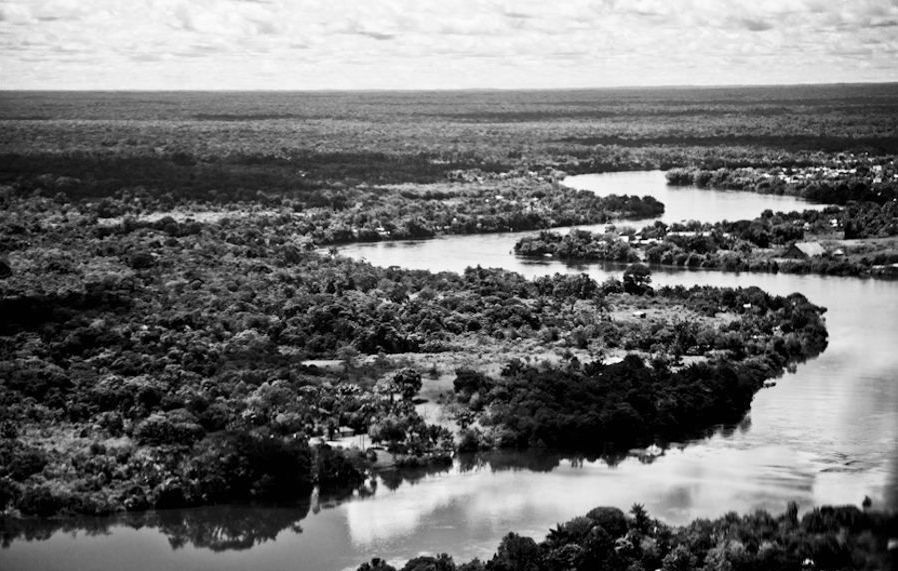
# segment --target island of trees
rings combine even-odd
[[[880,204],[870,202],[850,203],[845,206],[786,213],[767,211],[754,220],[726,221],[711,223],[685,222],[668,225],[660,222],[640,230],[626,227],[608,227],[604,233],[575,230],[563,235],[556,232],[543,232],[536,236],[524,237],[516,243],[514,252],[522,256],[547,256],[576,261],[644,262],[672,266],[739,271],[758,271],[862,276],[895,277],[898,272],[898,200]]]

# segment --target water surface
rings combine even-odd
[[[810,203],[801,198],[785,195],[765,195],[744,191],[726,191],[702,189],[694,186],[668,186],[663,170],[576,175],[563,180],[566,186],[591,191],[601,196],[626,194],[642,196],[649,195],[665,204],[665,211],[662,216],[637,222],[625,222],[634,226],[651,225],[656,219],[666,223],[694,220],[711,223],[726,220],[754,219],[765,210],[788,212],[812,209],[823,209],[825,205]]]

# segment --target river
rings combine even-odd
[[[549,528],[600,504],[627,508],[635,502],[643,503],[651,514],[672,523],[762,508],[778,512],[793,498],[802,509],[821,504],[858,504],[868,495],[876,506],[898,508],[898,305],[898,282],[853,278],[654,269],[654,284],[756,285],[774,294],[803,293],[813,302],[828,307],[829,347],[821,356],[802,365],[756,395],[749,416],[737,427],[721,430],[710,437],[674,446],[657,458],[633,456],[613,461],[557,458],[528,454],[501,454],[457,461],[448,471],[411,475],[401,482],[379,477],[370,493],[341,498],[313,498],[313,502],[291,507],[226,506],[165,512],[145,517],[78,520],[61,527],[50,524],[25,530],[34,540],[8,533],[0,557],[2,569],[159,569],[351,569],[375,555],[397,562],[425,552],[450,552],[458,562],[490,555],[508,530],[541,538]],[[510,251],[521,234],[495,234],[420,241],[353,245],[342,248],[343,254],[366,259],[374,264],[457,271],[471,265],[502,267],[533,276],[555,272],[585,272],[600,280],[622,273],[620,268],[602,265],[573,266],[550,260],[529,261],[516,258]],[[765,209],[792,210],[814,207],[794,198],[665,186],[662,172],[651,172],[572,176],[565,184],[604,193],[652,194],[668,206],[663,221],[693,218],[705,221],[754,217]]]

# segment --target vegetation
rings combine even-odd
[[[798,293],[787,297],[770,296],[757,289],[677,288],[663,288],[654,294],[665,301],[637,312],[635,324],[603,319],[574,330],[571,337],[585,345],[596,339],[598,346],[608,348],[620,343],[630,352],[618,363],[570,361],[565,367],[509,362],[498,380],[466,370],[459,371],[454,386],[459,401],[467,404],[488,431],[482,439],[502,447],[546,447],[579,451],[617,449],[694,436],[716,425],[737,423],[747,411],[755,392],[770,378],[781,374],[786,366],[818,354],[825,348],[827,335],[821,316],[823,312]],[[643,295],[652,294],[647,271],[637,265],[624,274]],[[674,302],[680,317],[669,321],[658,317]],[[691,355],[706,358],[683,366],[680,358]],[[650,364],[636,353],[654,356]]]
[[[805,187],[782,190],[841,203],[854,198],[877,203],[877,210],[860,203],[821,215],[844,215],[845,230],[860,236],[892,236],[890,180],[872,181],[893,172],[897,135],[895,85],[704,90],[617,90],[555,93],[385,94],[0,94],[0,491],[0,506],[12,514],[102,513],[246,500],[281,500],[306,496],[313,485],[325,490],[358,486],[371,459],[324,443],[350,428],[412,464],[444,460],[457,449],[530,445],[575,448],[668,438],[703,430],[743,415],[760,381],[823,349],[826,339],[819,309],[799,295],[780,298],[755,290],[652,290],[649,272],[639,266],[602,285],[584,276],[550,276],[531,281],[509,272],[474,267],[460,275],[379,268],[315,250],[320,245],[449,234],[525,230],[657,216],[664,206],[649,197],[599,197],[560,186],[564,173],[677,167],[725,173],[748,166],[769,173],[867,160],[870,168],[813,195]],[[453,354],[462,363],[476,347],[507,356],[499,378],[478,370],[459,371],[454,405],[463,434],[425,423],[414,407],[422,376],[409,355]],[[774,215],[747,227],[738,239],[762,248],[797,238],[794,216]],[[638,249],[573,233],[569,252],[629,262],[644,257]],[[563,240],[546,233],[524,253],[559,255]],[[539,349],[529,356],[510,352],[524,342]],[[720,242],[701,255],[716,256],[734,244]],[[337,368],[319,367],[310,359],[338,360]],[[690,259],[690,246],[671,240]]]
[[[210,202],[174,202],[170,200],[157,200],[143,192],[119,194],[120,200],[106,198],[86,214],[95,214],[106,233],[125,233],[142,228],[164,229],[169,226],[174,233],[187,233],[190,227],[178,228],[176,223],[199,219],[219,219],[240,216],[249,211],[274,219],[319,245],[352,242],[429,238],[439,235],[520,231],[568,225],[600,223],[615,218],[636,218],[656,216],[663,212],[663,205],[651,197],[622,196],[598,197],[589,192],[576,190],[526,177],[483,184],[428,185],[426,192],[405,187],[368,189],[327,193],[329,206],[320,206],[287,198],[275,197],[250,203],[229,203],[226,207]]]
[[[895,85],[776,87],[740,89],[615,90],[507,93],[317,94],[313,93],[197,94],[138,93],[132,94],[0,94],[0,184],[54,195],[59,191],[74,199],[103,199],[126,190],[167,202],[200,201],[215,203],[289,201],[305,209],[326,207],[339,210],[355,203],[359,188],[403,183],[424,184],[443,182],[456,170],[475,171],[487,176],[513,172],[539,172],[548,167],[570,173],[681,167],[711,172],[748,167],[770,170],[829,166],[848,169],[890,164],[898,148]],[[855,188],[852,180],[837,189],[838,193]],[[713,183],[724,188],[731,181],[720,179]],[[839,203],[839,195],[825,201]]]
[[[895,84],[691,89],[618,89],[536,92],[392,93],[208,93],[200,94],[152,93],[111,94],[93,93],[0,94],[0,153],[48,158],[82,152],[102,157],[167,157],[182,153],[180,163],[196,160],[198,169],[186,171],[179,184],[186,184],[190,173],[200,174],[204,164],[281,160],[292,169],[333,180],[354,178],[372,183],[433,180],[456,168],[506,169],[518,166],[555,166],[567,172],[591,172],[684,166],[716,167],[813,165],[841,152],[867,152],[874,156],[898,153],[898,133]],[[247,188],[265,191],[273,185],[258,175],[242,177]]]
[[[714,170],[698,168],[678,168],[669,170],[666,175],[669,183],[675,185],[694,185],[700,187],[735,190],[744,190],[768,194],[783,194],[799,196],[815,202],[835,204],[844,204],[853,201],[884,203],[898,201],[898,172],[894,159],[848,156],[840,156],[839,160],[813,166],[777,168],[721,168]]]
[[[684,526],[669,526],[649,516],[640,504],[635,504],[627,514],[615,507],[599,507],[551,529],[542,542],[510,532],[503,538],[494,555],[486,563],[476,559],[459,565],[447,554],[418,556],[397,568],[378,558],[358,566],[358,571],[496,571],[585,570],[589,569],[626,570],[660,569],[667,571],[702,569],[707,571],[760,569],[778,571],[810,569],[853,570],[889,569],[894,563],[894,554],[887,550],[888,536],[894,535],[898,521],[894,515],[864,512],[853,506],[826,506],[809,511],[799,518],[797,505],[790,503],[785,513],[775,516],[763,511],[741,516],[732,512],[714,520],[698,519]]]
[[[768,210],[756,219],[701,224],[697,222],[676,223],[669,226],[660,222],[639,231],[629,228],[613,228],[603,234],[576,230],[565,235],[549,232],[523,238],[515,244],[515,253],[524,256],[551,256],[566,260],[628,262],[643,261],[655,264],[735,271],[761,271],[890,277],[894,274],[890,266],[898,262],[898,252],[894,237],[898,235],[898,200],[881,204],[866,202],[803,212],[775,213]],[[793,249],[797,242],[811,242],[821,247],[807,254]]]

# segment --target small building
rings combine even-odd
[[[355,435],[355,433],[354,429],[345,426],[341,426],[340,428],[339,426],[339,433],[340,437],[351,437]]]
[[[788,258],[805,259],[824,255],[826,252],[825,248],[818,242],[796,242],[787,249],[782,257]]]
[[[634,311],[632,314],[634,317],[642,319],[646,318],[646,312],[644,311]]]

